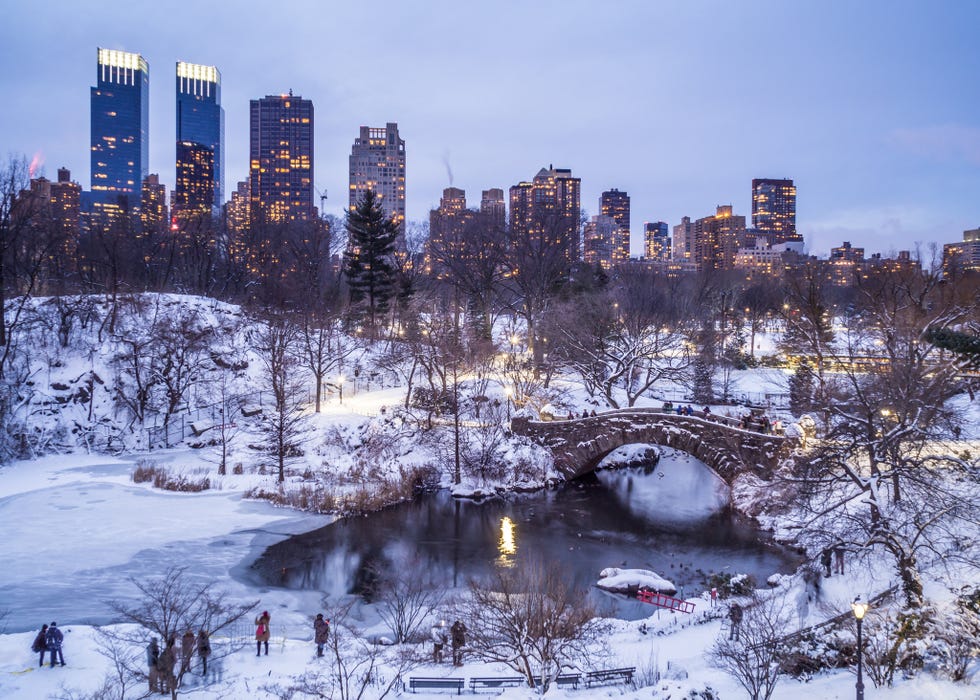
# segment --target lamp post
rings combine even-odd
[[[504,389],[507,400],[507,417],[508,423],[511,419],[511,403],[513,392],[513,388],[510,386],[508,386]]]
[[[343,385],[346,377],[342,374],[337,375],[337,382],[339,393],[339,402],[341,406],[343,402]]]
[[[857,671],[856,694],[856,700],[864,700],[864,687],[862,673],[863,650],[862,635],[862,624],[863,618],[869,607],[867,603],[860,602],[860,596],[857,596],[851,605],[854,614],[857,621]]]
[[[510,363],[511,367],[514,367],[516,363],[516,348],[519,342],[519,337],[515,334],[511,334],[509,339],[510,345]]]

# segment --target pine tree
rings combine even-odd
[[[374,331],[379,315],[383,315],[388,309],[390,300],[394,293],[396,270],[394,262],[395,243],[399,229],[393,218],[386,216],[379,198],[369,189],[353,209],[347,210],[346,226],[349,236],[347,249],[344,256],[344,267],[353,303],[366,303],[369,327]]]
[[[814,383],[814,373],[807,361],[801,361],[789,381],[789,393],[790,409],[794,416],[798,417],[810,410],[813,405]]]

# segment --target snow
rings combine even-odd
[[[264,688],[325,666],[313,653],[311,622],[321,605],[319,595],[263,586],[247,576],[247,567],[264,548],[291,535],[309,531],[331,522],[335,516],[305,514],[244,498],[255,487],[273,488],[272,478],[255,470],[256,455],[239,450],[230,462],[245,462],[244,474],[216,477],[212,454],[182,449],[144,453],[144,435],[113,432],[124,457],[85,454],[86,437],[69,433],[69,427],[91,410],[112,422],[108,398],[113,388],[110,360],[117,349],[85,338],[66,351],[41,343],[37,355],[57,355],[60,362],[39,364],[34,376],[39,392],[33,424],[60,453],[0,467],[0,522],[4,522],[0,598],[0,660],[0,699],[35,700],[96,691],[111,666],[100,653],[92,624],[114,623],[107,601],[131,600],[135,592],[128,578],[158,575],[170,565],[187,566],[187,575],[215,581],[235,600],[258,599],[273,615],[270,656],[256,659],[249,644],[223,660],[220,679],[192,676],[187,698],[273,698]],[[655,610],[646,621],[610,621],[607,667],[636,665],[642,688],[635,690],[615,686],[550,690],[549,697],[588,700],[618,696],[667,700],[711,687],[724,700],[745,696],[732,679],[710,665],[704,654],[724,631],[725,602],[714,608],[706,597],[697,597],[692,615]],[[342,483],[367,460],[357,454],[373,434],[395,435],[399,429],[391,415],[405,398],[401,387],[361,391],[353,384],[344,388],[344,401],[328,396],[322,414],[310,418],[311,447],[305,456],[310,467],[327,468]],[[891,585],[891,574],[884,560],[870,560],[866,567],[821,581],[820,604],[799,605],[808,595],[800,576],[773,578],[776,593],[797,605],[799,625],[823,620],[829,610],[844,610],[857,591],[867,598]],[[866,679],[867,700],[963,700],[980,698],[979,688],[922,675],[897,681],[894,688],[877,689]],[[853,698],[855,676],[847,669],[822,672],[806,683],[783,677],[772,696],[777,700]],[[198,493],[168,493],[130,480],[135,466],[148,463],[214,481],[211,490]],[[182,306],[192,307],[209,327],[237,328],[243,314],[235,306],[164,295],[157,299],[157,311],[165,315]],[[39,668],[29,647],[39,625],[56,619],[65,634],[66,668]],[[377,466],[382,476],[433,458],[414,436],[392,439],[392,449]],[[736,394],[785,393],[786,374],[780,370],[758,369],[734,374]],[[469,660],[459,669],[422,662],[410,675],[470,677],[513,674],[503,667]],[[955,408],[966,417],[963,445],[980,452],[980,404],[964,396],[954,399]],[[599,584],[673,586],[654,572],[610,568]],[[576,383],[557,379],[565,394],[554,415],[579,414],[589,399]],[[531,446],[507,444],[505,459],[523,458],[547,479],[547,460]],[[760,488],[747,477],[731,489],[716,483],[711,507]],[[379,638],[388,632],[368,605],[356,610],[366,634]],[[222,353],[235,358],[246,344],[235,329]],[[253,364],[236,379],[239,391],[257,386]],[[53,418],[41,401],[74,396]],[[927,594],[940,601],[950,593],[936,581],[926,580]],[[760,355],[775,347],[768,333],[755,337]],[[505,689],[506,698],[535,698],[528,688]],[[792,531],[774,517],[766,522],[781,536],[792,537]],[[91,403],[77,397],[93,374],[94,398]],[[705,485],[679,476],[671,481],[691,490]],[[674,679],[646,685],[655,670]],[[470,494],[493,488],[493,484],[467,484]],[[637,405],[660,405],[660,400],[645,396]],[[492,387],[494,397],[505,399],[501,387]],[[428,648],[418,647],[419,657],[426,658]],[[207,419],[193,423],[204,432]]]
[[[641,569],[625,569],[610,567],[600,571],[597,586],[610,592],[623,593],[627,592],[631,587],[648,590],[673,596],[677,591],[676,585],[652,571]]]

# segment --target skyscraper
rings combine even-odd
[[[604,270],[609,270],[617,262],[615,258],[616,248],[621,237],[621,232],[620,224],[611,216],[601,214],[592,217],[584,226],[583,235],[583,261],[590,266],[600,265]]]
[[[194,64],[178,61],[176,67],[176,167],[178,175],[175,190],[175,202],[197,201],[200,193],[208,189],[211,193],[211,213],[217,213],[223,201],[224,149],[224,111],[221,105],[221,76],[216,67]],[[203,177],[205,170],[209,171],[210,185],[195,179],[188,180],[186,176]],[[192,156],[196,161],[193,165],[188,164],[182,157]],[[210,153],[211,165],[204,163],[206,152]],[[182,169],[185,177],[181,177]]]
[[[618,229],[611,243],[611,265],[625,264],[629,259],[630,249],[630,199],[629,194],[614,188],[601,194],[600,203],[600,213],[611,218],[616,222]]]
[[[681,218],[681,223],[673,227],[672,248],[672,259],[679,262],[693,262],[694,248],[694,225],[689,217],[686,216]]]
[[[491,188],[482,192],[480,211],[490,226],[497,231],[503,231],[506,223],[506,205],[504,197],[503,190],[499,188]]]
[[[793,241],[801,241],[802,237],[796,231],[796,189],[792,179],[752,179],[752,226],[769,239],[770,245]]]
[[[97,50],[97,85],[91,88],[91,192],[88,198],[93,210],[104,209],[111,215],[124,201],[125,209],[135,208],[140,197],[141,184],[148,171],[148,120],[149,74],[148,63],[138,54],[101,48]]]
[[[176,181],[173,193],[172,216],[175,222],[179,225],[196,220],[208,219],[213,215],[215,182],[213,172],[215,162],[213,149],[203,144],[187,141],[178,141],[177,146],[176,171]]]
[[[144,233],[160,233],[168,227],[168,219],[166,199],[166,186],[159,181],[159,174],[153,173],[144,178],[141,187],[140,219],[141,227]]]
[[[644,225],[644,258],[648,260],[665,262],[671,259],[671,241],[669,235],[669,228],[666,222],[659,221],[657,222],[646,222]]]
[[[452,258],[458,258],[464,254],[466,246],[465,230],[472,220],[475,212],[466,208],[465,190],[453,187],[445,188],[438,209],[430,210],[430,223],[426,265],[427,271],[440,277],[446,275],[445,260]]]
[[[385,212],[389,217],[393,217],[404,235],[406,203],[405,196],[405,141],[400,138],[397,123],[387,123],[385,128],[361,126],[359,136],[355,139],[349,160],[349,207],[354,208],[367,189],[373,191],[380,199]]]
[[[531,182],[522,182],[510,188],[510,227],[512,237],[525,237],[538,247],[554,245],[563,247],[567,264],[580,260],[580,228],[579,224],[581,179],[572,177],[570,169],[541,169]]]
[[[729,270],[735,268],[735,257],[739,249],[744,247],[746,235],[745,217],[733,214],[732,205],[718,205],[714,216],[709,216],[694,221],[694,248],[691,260],[696,263],[698,272],[714,270]]]
[[[288,95],[272,96],[250,101],[250,221],[281,222],[312,219],[314,215],[313,183],[314,163],[313,121],[314,113],[312,101],[293,95],[291,91]]]

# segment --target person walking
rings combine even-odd
[[[465,646],[465,641],[466,625],[457,619],[451,627],[451,636],[453,660],[453,666],[462,666],[462,647]]]
[[[181,675],[189,671],[194,652],[196,640],[194,633],[191,629],[187,629],[181,639],[181,662],[180,673]]]
[[[46,648],[46,635],[48,628],[48,624],[43,624],[39,632],[33,641],[31,649],[36,653],[40,652],[39,667],[43,667]]]
[[[151,638],[146,650],[146,654],[148,671],[147,673],[148,677],[149,690],[151,693],[159,691],[159,673],[158,668],[160,653],[158,642],[156,638]]]
[[[207,660],[211,653],[211,648],[209,639],[209,635],[206,630],[202,628],[197,637],[197,651],[198,655],[201,660],[202,670],[202,676],[207,676]]]
[[[271,636],[271,632],[269,628],[271,617],[268,611],[263,611],[261,615],[257,617],[255,621],[256,629],[255,637],[256,641],[257,655],[260,657],[263,643],[265,648],[265,655],[268,655],[268,650],[269,640]]]
[[[323,613],[318,613],[314,622],[314,641],[316,645],[316,653],[317,657],[323,657],[323,651],[324,645],[328,643],[329,639],[329,620],[324,619]]]
[[[729,639],[739,640],[740,634],[740,627],[743,617],[743,608],[739,603],[735,602],[730,605],[729,616],[731,623],[730,634]]]
[[[65,663],[62,651],[63,638],[63,634],[57,627],[57,623],[53,621],[50,625],[46,633],[46,647],[49,652],[51,660],[50,667],[54,668],[56,664],[56,659],[60,660],[60,665],[65,667]]]
[[[443,659],[443,652],[445,645],[448,641],[445,621],[442,620],[432,627],[430,631],[431,638],[433,642],[433,663],[438,664],[442,663]]]

